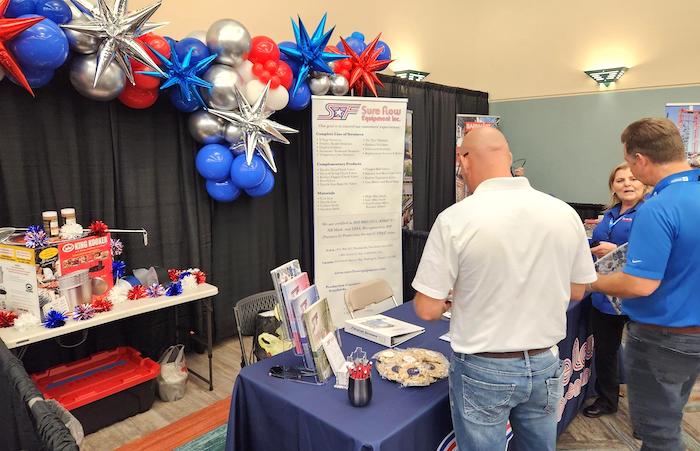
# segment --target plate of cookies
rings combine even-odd
[[[402,386],[427,386],[448,376],[449,362],[442,353],[422,348],[409,348],[405,349],[387,349],[379,352],[372,357],[376,360],[376,369],[383,378],[396,382]]]

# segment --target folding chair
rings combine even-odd
[[[248,355],[246,352],[243,340],[243,336],[253,336],[255,333],[255,324],[256,316],[262,311],[266,311],[273,310],[277,304],[277,296],[275,290],[270,290],[252,295],[240,300],[234,307],[234,311],[238,332],[242,356],[241,363],[241,368],[252,363],[253,363],[253,350],[255,345],[254,343]]]
[[[354,312],[365,308],[370,305],[384,301],[390,298],[393,300],[395,306],[398,306],[398,303],[394,296],[391,286],[383,279],[375,279],[350,288],[345,293],[345,304],[352,318],[355,318]]]

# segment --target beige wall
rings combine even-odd
[[[606,2],[563,0],[502,0],[498,1],[414,0],[387,2],[363,0],[322,2],[311,0],[274,0],[245,2],[228,0],[163,0],[163,5],[154,19],[171,22],[162,32],[179,39],[193,30],[204,29],[216,19],[228,17],[241,21],[253,35],[266,34],[279,41],[290,39],[292,34],[289,18],[299,13],[309,26],[313,28],[325,10],[329,13],[329,23],[345,36],[356,30],[364,32],[369,40],[381,31],[397,59],[394,68],[413,68],[430,72],[429,80],[438,83],[488,91],[492,100],[568,94],[598,91],[597,85],[582,72],[586,69],[626,65],[632,68],[617,85],[616,89],[677,85],[698,83],[700,70],[700,0],[621,0]],[[130,0],[130,10],[148,4],[154,0]],[[338,42],[336,33],[331,42]]]

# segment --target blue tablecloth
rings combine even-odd
[[[449,449],[449,437],[452,430],[447,380],[439,381],[427,387],[413,388],[401,388],[395,383],[383,379],[374,371],[372,378],[373,396],[371,403],[362,409],[350,406],[346,391],[333,388],[333,378],[323,386],[308,385],[270,377],[267,372],[274,365],[300,365],[300,358],[293,355],[290,351],[244,368],[236,380],[231,403],[226,450],[232,451],[336,450],[361,451],[435,450],[442,444],[441,449]],[[445,321],[425,322],[416,317],[412,303],[408,302],[384,314],[426,327],[424,333],[405,343],[400,347],[420,347],[439,351],[449,357],[451,351],[449,343],[439,340],[439,336],[447,332],[449,324]],[[590,302],[571,304],[568,315],[570,335],[560,345],[561,358],[571,360],[574,342],[583,343],[588,336],[587,325]],[[341,332],[343,352],[347,355],[359,345],[371,356],[384,347],[369,341]],[[592,381],[590,378],[577,397],[572,396],[564,406],[560,433],[575,416]],[[572,373],[570,379],[573,384],[583,369]]]

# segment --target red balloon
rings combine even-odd
[[[131,65],[135,83],[137,88],[145,90],[151,90],[156,89],[160,87],[161,79],[157,77],[147,75],[139,74],[138,71],[152,71],[154,70],[137,61],[131,60]]]
[[[293,81],[293,72],[289,65],[285,61],[280,61],[277,68],[276,75],[279,79],[281,85],[285,87],[288,91],[291,89]]]
[[[270,38],[266,36],[257,36],[251,39],[251,48],[249,54],[248,59],[254,63],[264,63],[268,61],[278,61],[280,57],[280,52],[276,43]]]
[[[159,53],[169,59],[171,55],[171,50],[169,45],[167,41],[161,36],[157,35],[153,33],[148,33],[138,38],[142,43],[148,44],[148,46],[143,46],[147,52],[157,64],[160,60],[152,53],[148,47],[149,46],[151,47]]]
[[[148,90],[140,89],[127,82],[123,90],[118,98],[123,104],[131,108],[138,109],[144,109],[153,105],[159,97],[159,89]]]
[[[264,65],[265,69],[269,72],[272,73],[276,72],[278,66],[278,62],[277,61],[269,60]]]
[[[273,75],[270,79],[270,89],[275,89],[280,86],[281,82],[280,83],[280,79],[277,75]]]
[[[256,77],[259,77],[264,71],[265,70],[263,64],[259,63],[255,63],[253,67],[252,72]]]
[[[271,79],[271,75],[269,72],[265,71],[258,77],[259,81],[263,83],[263,84],[267,84]]]
[[[350,78],[350,71],[346,70],[342,70],[340,73],[342,76],[349,80]]]

